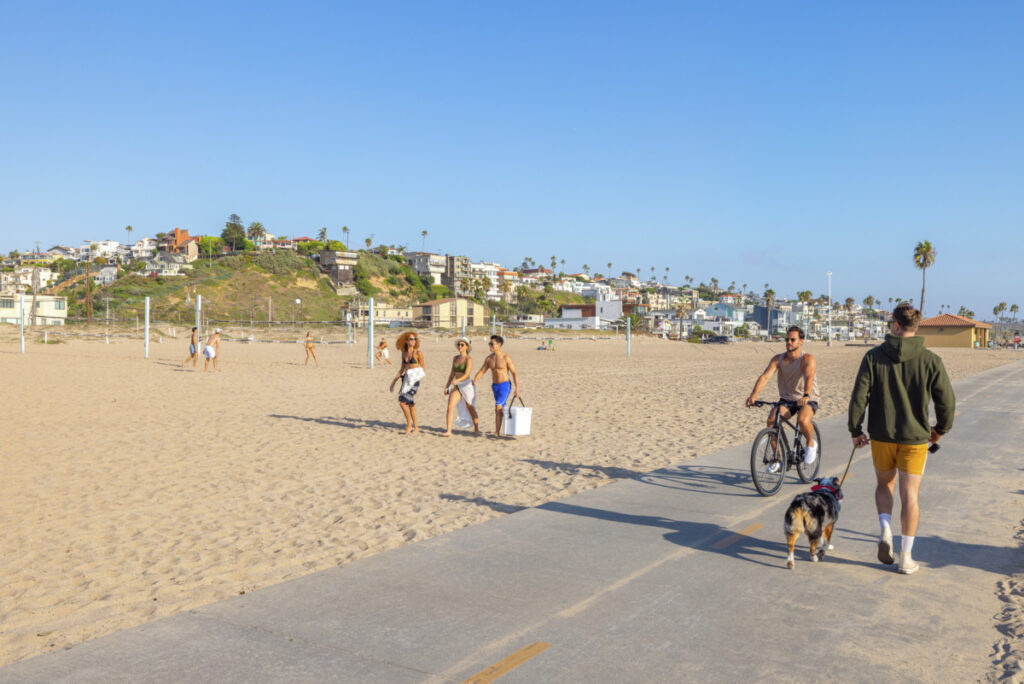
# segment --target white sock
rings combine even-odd
[[[891,534],[891,514],[885,514],[883,513],[878,515],[879,520],[881,528],[881,532],[883,536],[887,533]]]
[[[804,458],[804,463],[809,464],[813,463],[816,457],[817,453],[817,444],[809,446],[805,449]]]
[[[901,540],[901,552],[911,556],[911,553],[915,538],[914,536],[902,535]]]

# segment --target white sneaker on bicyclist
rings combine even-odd
[[[776,461],[765,467],[765,472],[770,474],[774,474],[779,472],[781,468],[781,462]]]
[[[811,446],[805,448],[804,453],[804,464],[809,465],[813,463],[817,457],[817,449],[818,447],[816,443],[815,445]]]

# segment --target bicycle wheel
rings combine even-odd
[[[814,431],[815,442],[817,446],[817,455],[815,461],[810,464],[805,464],[802,457],[797,459],[797,472],[802,482],[807,483],[812,482],[817,475],[822,458],[822,443],[820,433],[816,424],[812,423]]]
[[[751,473],[754,484],[759,493],[764,496],[770,496],[779,490],[784,479],[787,468],[782,444],[774,428],[764,428],[759,432],[754,441],[751,453]],[[776,447],[772,447],[772,437],[776,437]]]

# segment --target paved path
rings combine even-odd
[[[873,472],[866,449],[858,453],[845,488],[846,496],[831,555],[819,564],[808,563],[806,545],[798,551],[796,570],[786,570],[781,518],[790,498],[805,488],[791,478],[774,498],[760,498],[749,483],[749,447],[744,445],[386,553],[124,631],[0,669],[0,682],[237,681],[461,682],[481,673],[508,682],[844,681],[975,681],[993,671],[994,644],[1004,638],[993,622],[1002,607],[996,586],[1006,575],[1024,570],[1024,552],[1013,539],[1021,519],[1024,488],[1024,363],[1015,363],[955,383],[959,402],[955,428],[929,462],[922,492],[923,517],[914,553],[924,568],[914,576],[901,576],[875,562],[877,521],[873,505]],[[850,452],[844,417],[821,423],[826,451],[823,472],[840,474]]]

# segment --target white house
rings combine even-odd
[[[102,240],[84,243],[79,250],[79,260],[83,261],[88,260],[94,260],[99,257],[103,257],[111,260],[117,256],[120,245],[119,241],[109,240]]]
[[[485,298],[489,300],[498,300],[501,298],[500,285],[500,278],[499,274],[504,270],[499,264],[490,262],[471,262],[470,267],[473,280],[486,278],[490,281],[490,286],[485,293]]]
[[[150,258],[156,253],[158,246],[156,238],[145,237],[137,241],[131,245],[130,252],[131,259],[142,260]]]
[[[441,284],[446,270],[447,260],[444,255],[422,252],[411,252],[406,255],[410,265],[416,273],[422,277],[431,276],[433,284]]]
[[[0,323],[20,324],[22,310],[20,305],[24,302],[26,325],[64,325],[67,315],[66,297],[46,295],[35,295],[35,316],[32,315],[32,295],[11,295],[0,295]]]
[[[116,266],[111,265],[107,266],[104,266],[97,271],[92,273],[92,277],[94,282],[99,285],[108,285],[112,283],[117,279],[118,269]]]

